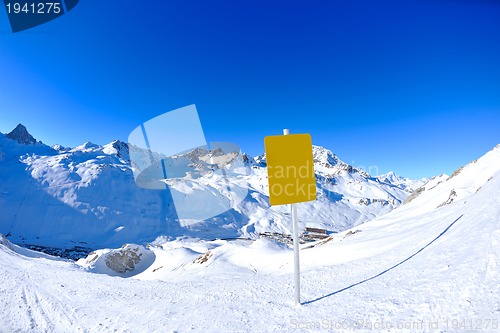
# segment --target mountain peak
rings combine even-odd
[[[267,165],[267,160],[266,153],[264,153],[258,156],[254,157],[255,162],[262,167],[266,167]]]
[[[381,175],[377,176],[378,179],[385,182],[392,183],[399,181],[404,181],[405,179],[405,177],[400,176],[393,172],[394,171],[389,171],[388,173]]]
[[[37,142],[35,138],[30,134],[25,126],[21,124],[18,124],[15,129],[6,135],[7,138],[14,140],[21,144],[29,145],[33,145]]]
[[[72,148],[68,148],[63,146],[59,144],[56,144],[51,147],[51,148],[57,151],[60,151],[61,152],[70,150]]]
[[[74,152],[79,151],[84,152],[88,152],[100,147],[100,146],[93,143],[89,141],[87,141],[81,145],[74,148],[69,151]]]
[[[331,151],[321,146],[317,146],[313,145],[313,158],[315,163],[318,163],[324,166],[334,166],[338,164],[343,164],[335,154]]]
[[[128,144],[119,140],[115,140],[110,143],[104,146],[103,147],[103,152],[107,154],[112,154],[116,155],[120,158],[123,158],[127,160],[129,159],[129,148]]]

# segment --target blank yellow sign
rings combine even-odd
[[[268,175],[270,201],[271,205],[289,204],[302,202],[311,201],[316,199],[316,185],[312,152],[312,142],[310,134],[293,134],[291,135],[267,136],[264,140],[266,154]]]

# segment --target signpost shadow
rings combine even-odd
[[[433,243],[443,235],[459,220],[463,217],[463,213],[462,215],[452,222],[449,226],[430,242],[413,254],[400,262],[385,270],[375,275],[355,283],[326,295],[324,295],[313,300],[302,303],[304,305],[310,304],[324,299],[330,297],[364,283],[374,279],[390,271],[404,263],[412,258],[421,252]]]

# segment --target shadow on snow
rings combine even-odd
[[[442,236],[459,220],[463,217],[463,214],[455,220],[443,231],[436,237],[431,241],[412,255],[391,267],[373,276],[353,284],[349,286],[338,290],[326,295],[320,297],[313,300],[302,303],[304,305],[316,302],[344,291],[374,279],[390,271],[404,263],[412,258],[421,252],[433,243]]]

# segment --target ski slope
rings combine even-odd
[[[304,245],[301,251],[302,306],[293,306],[292,250],[284,245],[263,239],[252,241],[208,241],[190,238],[171,240],[161,237],[148,247],[137,248],[147,264],[122,274],[110,271],[103,261],[107,254],[118,250],[102,249],[75,263],[23,249],[3,239],[0,248],[0,332],[110,332],[243,332],[348,330],[394,332],[444,332],[481,330],[488,332],[498,331],[500,314],[500,173],[500,146],[497,147],[453,176],[421,191],[413,200],[385,215],[335,235],[328,241]]]

